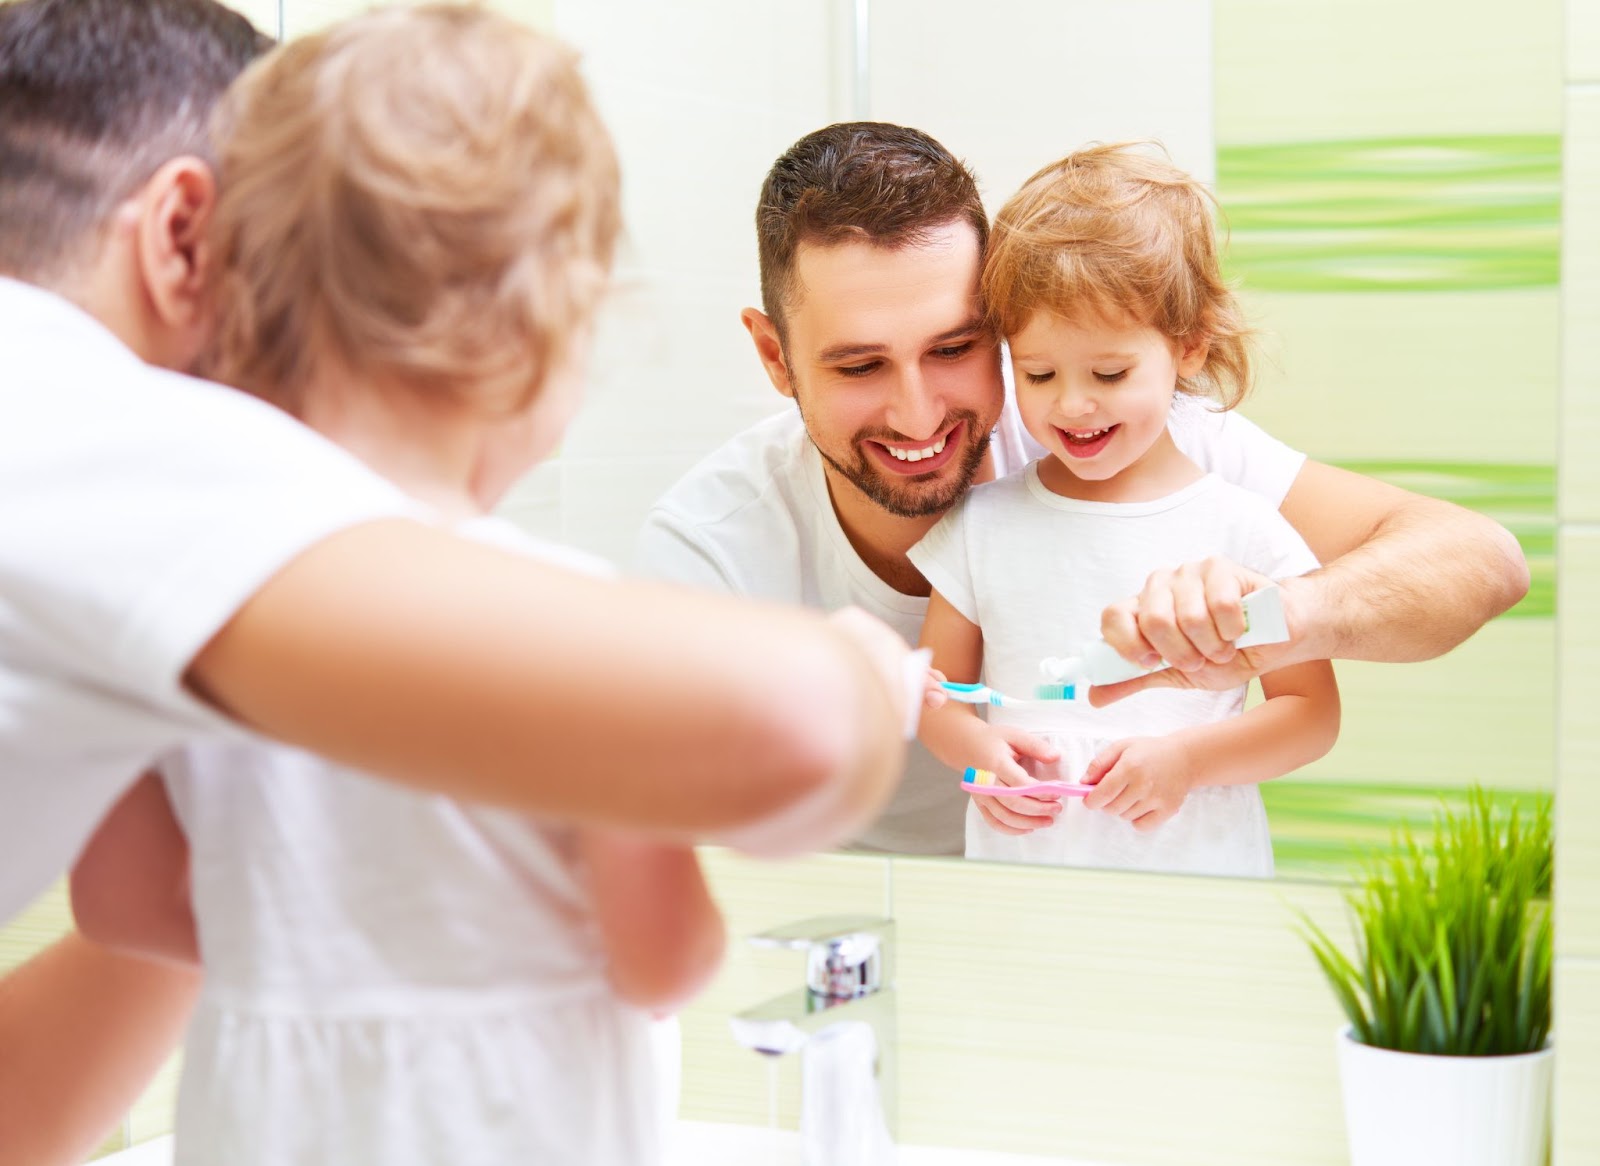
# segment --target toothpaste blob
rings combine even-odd
[[[1079,696],[1088,686],[1112,684],[1138,677],[1167,666],[1165,661],[1153,668],[1144,668],[1123,658],[1103,640],[1095,640],[1075,655],[1063,658],[1047,657],[1040,664],[1041,673],[1051,686],[1064,686]],[[1247,630],[1233,642],[1236,648],[1286,642],[1289,637],[1279,586],[1271,584],[1243,597],[1241,603]]]

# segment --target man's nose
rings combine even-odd
[[[886,418],[887,425],[908,440],[915,441],[932,438],[937,434],[945,419],[946,411],[942,397],[917,368],[903,371],[891,391]]]

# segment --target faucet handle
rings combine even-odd
[[[853,999],[874,993],[892,982],[892,943],[895,925],[892,919],[868,916],[822,916],[798,921],[749,937],[752,944],[759,947],[804,950],[807,954],[807,987],[814,995],[833,1001]]]

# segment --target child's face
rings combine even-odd
[[[1178,377],[1199,373],[1207,354],[1203,343],[1186,351],[1154,329],[1125,319],[1072,321],[1044,312],[1034,314],[1009,341],[1020,416],[1026,428],[1075,479],[1103,483],[1138,467],[1165,432]]]

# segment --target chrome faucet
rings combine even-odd
[[[804,950],[807,954],[806,987],[768,1000],[730,1018],[735,1039],[743,1046],[774,1057],[801,1052],[803,1075],[800,1123],[804,1162],[809,1166],[885,1166],[894,1162],[897,1101],[893,920],[866,916],[836,916],[806,919],[749,938],[758,947]]]

